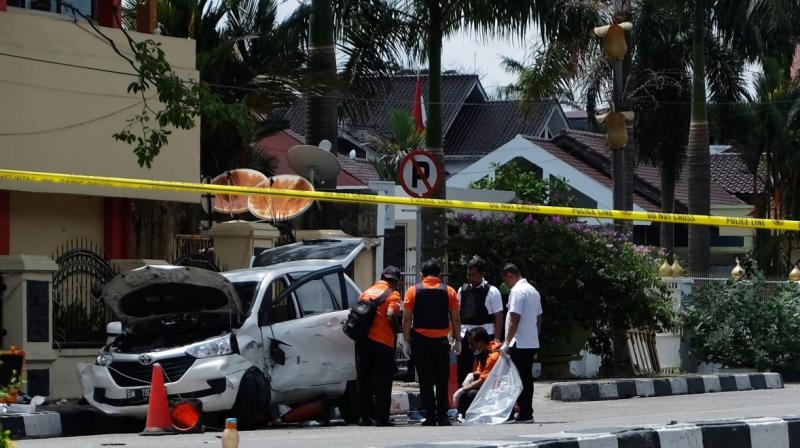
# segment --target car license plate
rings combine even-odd
[[[129,399],[135,399],[140,400],[149,399],[150,393],[150,388],[148,387],[145,388],[126,389],[126,397]]]

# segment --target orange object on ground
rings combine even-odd
[[[448,397],[450,409],[456,409],[459,405],[453,399],[454,394],[459,388],[458,380],[457,363],[457,358],[451,351],[449,370],[448,393]],[[461,349],[469,349],[467,346]]]
[[[195,430],[198,426],[200,422],[202,413],[198,405],[190,401],[180,401],[173,406],[171,413],[171,417],[172,427],[179,432],[186,432]]]
[[[144,430],[140,435],[163,435],[176,434],[173,428],[169,408],[162,367],[159,363],[153,364],[150,395],[149,399],[146,426]]]
[[[281,421],[284,423],[298,423],[313,420],[323,420],[325,417],[324,413],[325,411],[325,407],[320,399],[312,402],[302,404],[293,408],[281,417]]]

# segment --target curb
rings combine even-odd
[[[758,418],[742,420],[713,421],[661,426],[653,426],[607,430],[587,431],[536,436],[524,436],[525,440],[512,440],[481,442],[477,441],[453,441],[423,444],[405,445],[406,448],[433,448],[445,446],[463,448],[605,448],[609,447],[630,448],[687,448],[710,447],[753,448],[794,447],[800,445],[800,417],[786,417],[782,418]]]
[[[0,428],[11,431],[12,440],[39,438],[71,437],[104,434],[109,433],[126,433],[137,432],[141,430],[142,420],[124,417],[112,417],[90,408],[82,406],[70,406],[58,411],[48,410],[27,414],[10,414],[0,415]]]
[[[40,412],[42,413],[16,414],[4,415],[0,416],[0,428],[10,431],[12,440],[16,440],[24,438],[37,438],[60,437],[62,433],[61,417],[59,413],[51,412]]]
[[[705,375],[685,377],[675,377],[609,380],[599,381],[553,383],[551,389],[551,400],[570,402],[612,400],[639,397],[663,396],[767,389],[780,389],[784,388],[783,379],[779,373],[759,373],[755,374],[739,374]]]

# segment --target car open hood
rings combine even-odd
[[[330,237],[322,239],[307,240],[264,250],[253,258],[252,267],[270,266],[285,263],[304,261],[315,261],[319,264],[340,265],[344,268],[348,267],[361,252],[369,247],[367,239],[348,237]]]
[[[102,299],[118,318],[127,326],[155,320],[161,320],[180,315],[195,314],[228,316],[235,325],[244,318],[241,303],[232,284],[223,276],[218,273],[203,269],[191,267],[167,266],[146,266],[117,276],[105,285],[102,292]]]

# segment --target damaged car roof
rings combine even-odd
[[[238,322],[244,316],[240,300],[231,282],[221,274],[200,268],[175,266],[147,266],[116,276],[104,286],[101,297],[114,314],[125,324],[132,324],[137,322],[157,319],[179,314],[194,313],[231,314]]]

